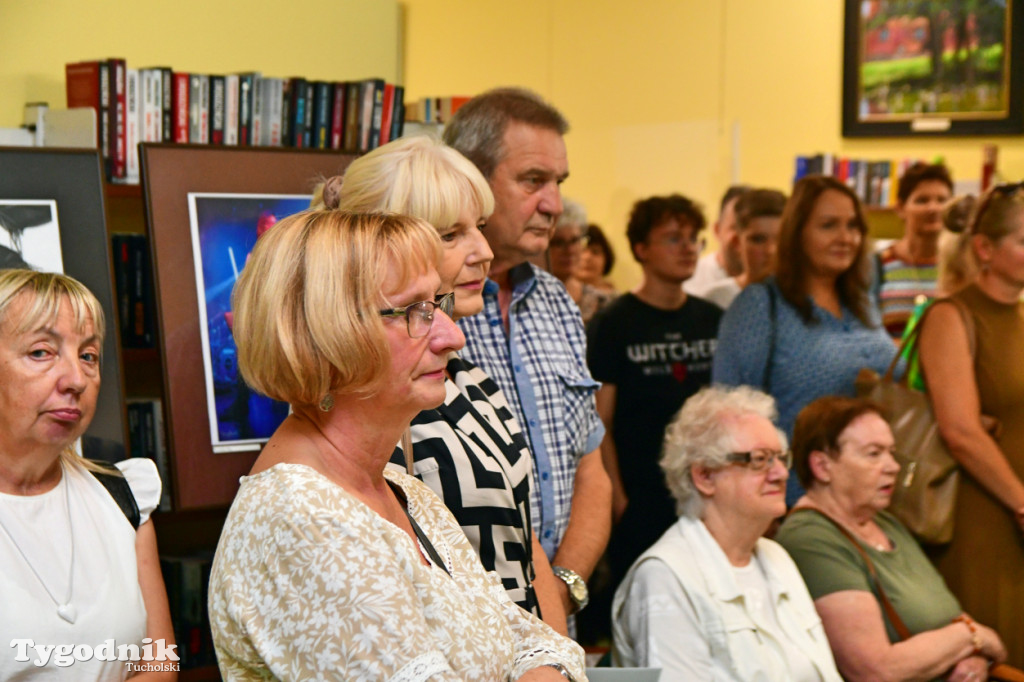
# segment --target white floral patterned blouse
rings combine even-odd
[[[494,573],[487,573],[455,520],[436,495],[421,482],[400,472],[385,471],[385,477],[405,492],[409,511],[450,571],[422,564],[418,549],[409,536],[309,466],[281,463],[256,475],[243,478],[219,542],[210,578],[209,614],[219,666],[225,680],[269,679],[294,680],[515,680],[528,670],[551,662],[563,665],[579,680],[585,680],[581,648],[511,602]]]

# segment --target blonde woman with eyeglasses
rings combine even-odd
[[[940,430],[951,453],[962,467],[954,518],[955,528],[952,542],[932,552],[941,573],[966,610],[1002,633],[1016,633],[1007,637],[1008,662],[1024,668],[1024,416],[1024,305],[1020,300],[1024,287],[1024,192],[1018,184],[995,187],[982,199],[960,244],[977,268],[972,282],[952,296],[967,305],[973,329],[973,353],[967,325],[955,305],[940,301],[933,304],[921,324],[919,351],[922,373]],[[981,414],[998,418],[1003,430],[996,439],[982,426]]]
[[[265,446],[234,500],[218,545],[210,579],[209,612],[220,671],[225,680],[560,680],[583,677],[581,648],[514,604],[495,575],[487,572],[457,522],[435,493],[410,475],[386,469],[397,441],[419,411],[440,405],[445,397],[445,365],[449,354],[463,347],[464,337],[450,318],[455,297],[441,291],[441,242],[434,227],[418,219],[390,214],[354,214],[337,211],[307,211],[284,219],[260,237],[236,285],[234,330],[242,376],[255,390],[291,404],[292,411]]]
[[[796,566],[783,548],[763,536],[775,519],[785,514],[785,486],[791,461],[784,434],[772,424],[776,414],[772,397],[743,385],[735,388],[713,387],[703,389],[688,400],[666,431],[661,467],[677,505],[679,520],[633,565],[616,594],[613,606],[614,657],[618,665],[662,668],[661,682],[689,680],[791,682],[840,682],[825,632]]]

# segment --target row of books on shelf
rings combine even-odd
[[[469,96],[447,96],[443,97],[424,97],[414,102],[409,103],[406,113],[406,120],[430,124],[444,124],[450,121],[459,108],[472,98]]]
[[[266,77],[258,72],[221,75],[182,72],[166,67],[129,69],[124,58],[68,63],[65,68],[67,108],[90,107],[97,112],[97,146],[102,152],[109,181],[133,183],[139,182],[138,142],[165,142],[221,145],[286,147],[340,150],[352,153],[363,153],[402,135],[405,117],[404,88],[377,78],[352,81],[335,81]]]
[[[155,303],[148,241],[145,235],[132,233],[116,233],[111,236],[115,289],[118,311],[121,343],[123,348],[154,348],[156,335]]]
[[[127,401],[127,416],[129,431],[129,456],[150,458],[155,461],[162,483],[162,491],[158,511],[171,511],[172,507],[170,490],[171,486],[169,472],[166,441],[161,400],[155,399],[135,399]]]
[[[863,203],[869,206],[884,207],[895,206],[899,178],[917,159],[889,160],[872,160],[854,159],[821,153],[809,156],[796,156],[794,182],[807,175],[817,174],[833,176],[843,182],[854,191]]]
[[[211,552],[202,552],[193,555],[179,556],[161,556],[160,563],[168,595],[170,611],[181,669],[186,669],[216,664],[216,660],[208,617],[207,599],[209,579],[213,556]]]

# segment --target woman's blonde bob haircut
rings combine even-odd
[[[436,267],[442,251],[436,231],[422,220],[394,214],[355,214],[330,210],[308,210],[281,220],[258,240],[233,292],[234,332],[241,375],[252,388],[272,398],[296,405],[315,405],[327,392],[372,394],[383,380],[391,362],[380,309],[389,306],[383,287],[400,290],[418,276]]]
[[[471,162],[454,149],[435,139],[425,136],[415,136],[390,142],[353,161],[346,170],[337,191],[336,205],[331,205],[331,192],[323,192],[325,207],[354,212],[386,211],[410,215],[429,222],[441,233],[445,233],[457,222],[467,207],[473,207],[483,217],[489,217],[494,209],[493,194],[485,178]]]
[[[62,274],[38,272],[25,269],[0,269],[0,335],[20,335],[54,323],[63,304],[67,303],[70,307],[78,333],[84,333],[87,325],[91,322],[96,340],[97,349],[101,351],[105,334],[105,316],[101,305],[89,289],[73,278]],[[79,456],[71,445],[60,452],[60,458],[68,465],[84,467],[91,470],[106,471]],[[12,307],[20,301],[24,301],[16,317],[12,317]]]

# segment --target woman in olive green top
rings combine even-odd
[[[847,680],[916,680],[942,678],[958,682],[985,681],[989,663],[1005,660],[1006,650],[996,632],[968,617],[906,528],[896,518],[884,511],[890,501],[899,467],[893,456],[893,434],[876,405],[865,400],[828,396],[811,403],[796,418],[793,440],[794,467],[807,492],[794,509],[812,509],[818,512],[792,513],[774,538],[788,550],[804,578],[823,623],[839,669]],[[911,636],[903,640],[885,615],[862,553],[836,524],[849,532],[870,559],[886,595]]]

